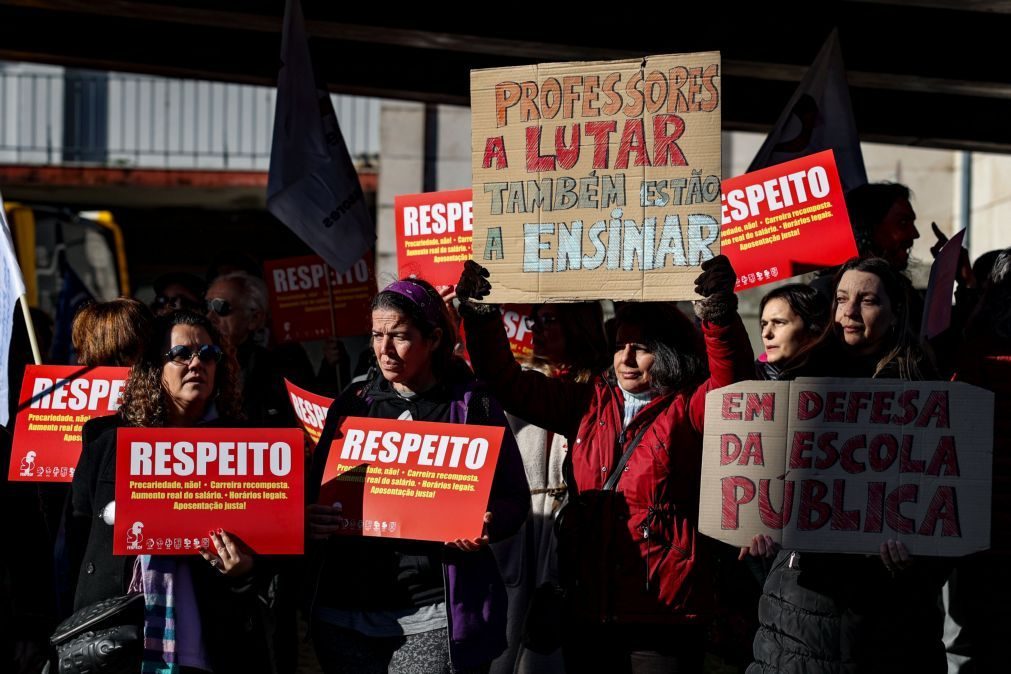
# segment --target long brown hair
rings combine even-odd
[[[154,330],[154,318],[147,306],[136,300],[122,297],[106,302],[91,303],[82,308],[74,318],[72,329],[72,342],[80,364],[90,366],[131,366],[140,360],[148,343],[152,341]]]
[[[166,404],[166,393],[162,384],[162,372],[173,326],[182,325],[202,328],[211,336],[212,343],[222,348],[225,353],[216,368],[213,401],[221,418],[238,421],[242,416],[239,377],[239,368],[233,349],[222,341],[221,335],[206,317],[183,309],[156,320],[154,334],[144,351],[142,358],[133,366],[123,392],[120,413],[131,425],[142,427],[164,427],[167,421]]]
[[[899,378],[906,380],[921,380],[931,377],[934,369],[927,354],[919,345],[918,326],[914,327],[912,323],[911,300],[912,285],[883,258],[853,258],[842,265],[835,276],[829,326],[822,338],[840,341],[835,320],[838,302],[835,290],[846,272],[855,271],[873,274],[881,280],[896,320],[894,328],[888,336],[882,355],[875,365],[873,376],[878,376],[887,368],[894,368]]]

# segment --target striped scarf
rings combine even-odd
[[[175,603],[174,588],[178,562],[174,557],[162,556],[140,555],[135,563],[134,574],[130,590],[143,592],[145,596],[144,635],[144,644],[141,674],[178,674],[182,670],[176,660],[175,621]]]

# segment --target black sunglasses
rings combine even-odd
[[[155,299],[155,307],[160,308],[170,306],[177,310],[182,309],[199,310],[201,305],[198,301],[191,300],[182,296],[174,296],[158,295]]]
[[[216,313],[218,316],[225,317],[231,314],[234,310],[229,301],[221,298],[208,299],[206,305],[207,311]]]
[[[188,365],[191,361],[194,355],[202,362],[206,364],[211,362],[216,363],[220,361],[223,355],[222,349],[215,345],[208,344],[198,346],[195,350],[187,345],[177,345],[171,348],[164,356],[166,360],[177,364]]]

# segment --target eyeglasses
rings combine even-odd
[[[177,310],[181,309],[198,310],[202,307],[199,302],[180,295],[175,296],[157,295],[154,302],[156,309],[160,309],[164,307],[169,306]]]
[[[234,309],[228,300],[221,298],[208,299],[206,305],[207,311],[216,313],[219,317],[226,317],[232,313]]]
[[[177,345],[171,348],[164,356],[166,361],[182,365],[188,365],[195,355],[201,362],[206,364],[219,362],[223,355],[223,351],[218,346],[210,344],[200,345],[195,349],[185,345]]]

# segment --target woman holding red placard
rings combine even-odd
[[[317,504],[317,494],[310,492],[306,521],[316,563],[310,618],[316,653],[325,672],[440,672],[487,671],[490,661],[506,648],[506,591],[488,543],[514,534],[526,519],[531,498],[513,436],[507,429],[496,467],[485,522],[486,534],[480,538],[447,543],[332,536],[340,530],[341,504]],[[333,437],[345,417],[352,416],[420,421],[507,426],[503,412],[455,353],[456,329],[440,295],[428,282],[413,278],[395,282],[377,295],[372,304],[372,343],[379,373],[345,391],[331,407],[314,457],[310,488],[318,491]]]
[[[154,427],[232,426],[241,414],[235,357],[222,349],[220,335],[205,317],[183,310],[157,320],[152,336],[131,371],[118,415],[90,420],[83,429],[84,451],[72,484],[73,530],[68,541],[84,544],[74,608],[81,611],[129,592],[143,592],[145,601],[142,643],[123,642],[124,656],[137,658],[137,668],[146,671],[212,671],[218,674],[229,672],[275,671],[265,632],[252,639],[261,612],[259,597],[266,598],[271,577],[239,538],[220,529],[208,532],[206,544],[190,557],[143,555],[137,557],[112,556],[115,513],[116,443],[118,427]],[[129,535],[142,538],[142,528],[133,526]]]
[[[472,364],[512,414],[567,437],[569,502],[559,517],[559,562],[568,600],[568,615],[564,617],[563,649],[567,671],[702,672],[707,622],[712,612],[712,557],[697,529],[702,440],[706,392],[754,376],[753,352],[736,309],[735,274],[723,256],[705,262],[695,290],[704,297],[695,307],[703,325],[703,336],[673,305],[629,303],[619,309],[612,371],[587,383],[565,381],[522,369],[512,359],[496,307],[475,302],[491,291],[485,269],[469,261],[457,287]]]

